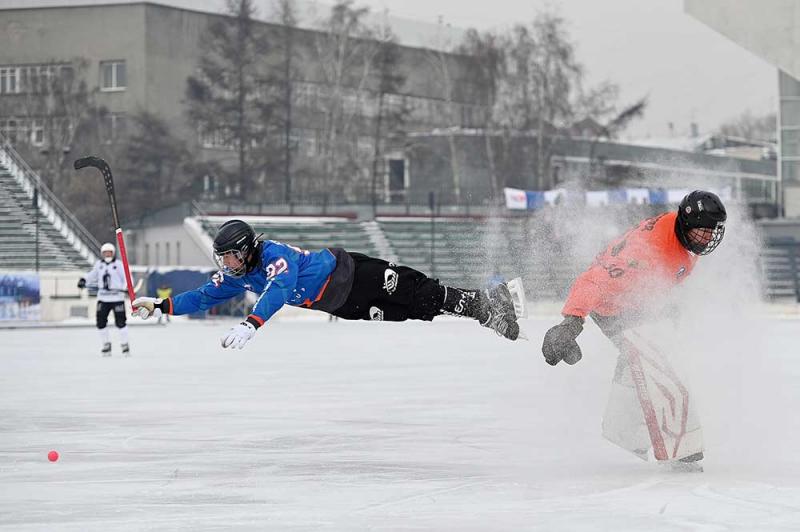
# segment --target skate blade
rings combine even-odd
[[[523,318],[527,318],[528,315],[527,310],[527,306],[524,288],[521,277],[517,277],[506,283],[507,286],[511,295],[517,319]]]

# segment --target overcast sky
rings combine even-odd
[[[356,6],[369,6],[374,14],[388,10],[390,15],[404,19],[397,22],[396,32],[409,45],[433,45],[439,17],[446,23],[461,28],[500,29],[531,20],[538,9],[550,5],[567,19],[572,37],[578,48],[578,56],[587,69],[590,84],[607,79],[621,86],[623,105],[648,94],[649,104],[645,117],[631,125],[627,133],[633,137],[664,137],[669,135],[668,123],[673,121],[677,135],[687,135],[692,121],[697,122],[701,133],[709,132],[724,122],[748,110],[758,115],[774,111],[777,104],[777,74],[776,69],[683,12],[681,0],[426,0],[356,0]],[[33,5],[76,5],[130,2],[134,0],[0,0],[0,7],[29,7]],[[219,12],[224,6],[224,0],[154,0],[158,2],[181,7]],[[333,0],[295,0],[299,3],[315,5],[318,15],[323,5],[333,5]],[[255,0],[261,14],[268,14],[276,0]]]
[[[651,136],[655,137],[668,136],[668,122],[674,122],[677,133],[688,133],[690,121],[697,122],[702,134],[746,110],[759,114],[774,111],[777,101],[777,74],[776,69],[683,12],[682,0],[497,0],[487,2],[456,0],[359,0],[357,4],[370,6],[375,12],[387,9],[394,15],[433,23],[440,16],[451,25],[483,29],[502,28],[531,19],[538,8],[548,5],[555,8],[568,20],[572,36],[578,47],[578,56],[587,68],[590,81],[611,80],[621,85],[623,102],[629,102],[648,94],[650,105],[645,117],[630,127],[628,133],[640,137]]]

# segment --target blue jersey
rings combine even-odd
[[[332,252],[327,249],[317,252],[310,252],[285,244],[273,241],[265,241],[261,247],[261,259],[257,268],[240,277],[225,275],[221,272],[216,273],[208,283],[194,290],[178,294],[171,299],[171,313],[176,315],[192,313],[208,309],[229,299],[245,291],[250,291],[260,294],[249,317],[260,326],[285,304],[310,307],[313,303],[321,298],[337,262]]]

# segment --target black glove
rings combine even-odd
[[[576,337],[583,331],[583,318],[576,316],[566,316],[561,323],[549,329],[545,335],[542,347],[542,352],[547,363],[553,366],[562,360],[571,365],[577,363],[582,357],[582,353],[576,341]]]
[[[85,278],[80,278],[77,284],[78,289],[82,289],[86,287],[86,282]]]

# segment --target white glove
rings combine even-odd
[[[132,307],[136,308],[135,314],[136,314],[143,319],[147,319],[152,316],[158,318],[162,316],[161,304],[163,300],[161,298],[145,297],[137,297],[132,303]]]
[[[221,340],[221,344],[223,348],[235,348],[242,349],[247,342],[255,336],[256,328],[251,323],[244,321],[231,328],[226,335],[223,336]]]

